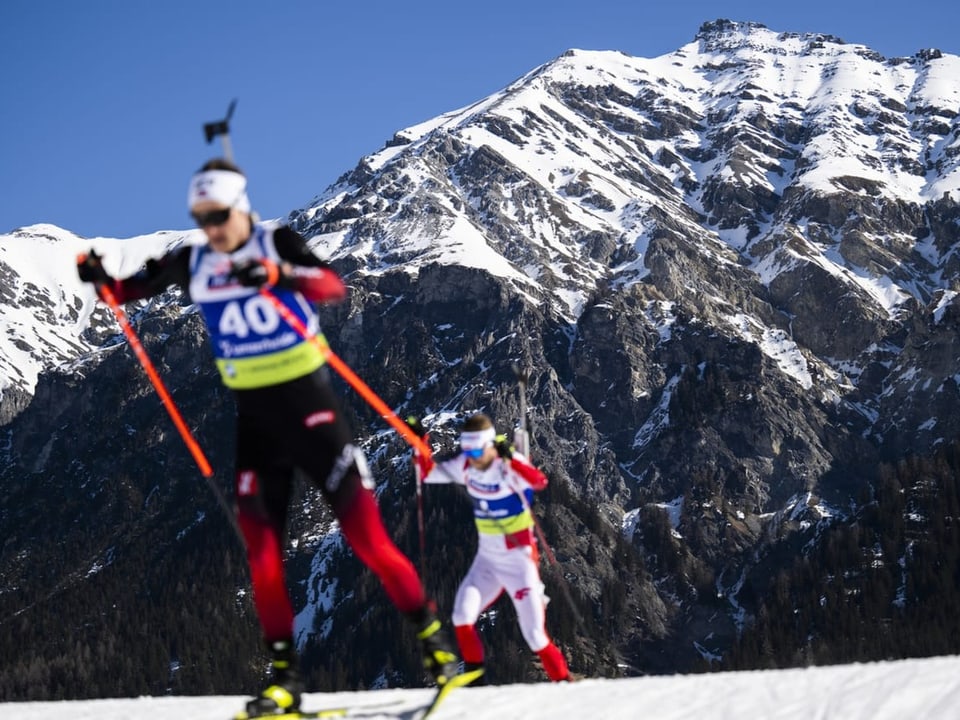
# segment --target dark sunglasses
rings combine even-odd
[[[210,226],[218,226],[222,225],[229,219],[232,208],[228,207],[223,209],[213,210],[202,213],[191,213],[191,216],[199,228]]]
[[[467,457],[473,459],[478,459],[485,453],[485,448],[474,448],[470,449],[462,449],[462,453]]]

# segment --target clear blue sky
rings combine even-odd
[[[219,143],[206,145],[201,125],[222,118],[231,99],[239,100],[230,128],[235,158],[249,176],[251,200],[263,217],[282,217],[311,200],[364,155],[378,150],[395,131],[481,99],[569,49],[620,50],[633,56],[656,57],[690,42],[703,22],[722,18],[757,21],[776,31],[828,33],[870,47],[888,57],[910,55],[927,46],[960,55],[960,1],[926,0],[880,3],[875,0],[739,0],[479,0],[411,0],[407,2],[291,0],[0,0],[0,234],[30,223],[49,222],[84,236],[124,237],[189,226],[185,202],[187,179],[204,160],[221,153]]]

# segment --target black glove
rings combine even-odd
[[[293,289],[295,282],[293,278],[285,274],[278,264],[267,258],[253,259],[233,264],[231,270],[231,277],[238,281],[241,285],[248,287],[271,287],[275,286]]]
[[[499,456],[504,460],[508,460],[512,459],[513,449],[506,435],[498,435],[495,439],[495,447]]]
[[[427,436],[428,432],[418,417],[412,416],[406,417],[405,422],[418,437],[423,438]]]
[[[107,273],[103,267],[100,256],[92,249],[89,253],[78,256],[77,261],[77,265],[78,275],[81,281],[86,282],[93,283],[97,285],[113,285],[113,279]]]

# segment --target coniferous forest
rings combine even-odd
[[[856,662],[960,653],[960,444],[954,443],[935,455],[880,468],[877,482],[864,485],[857,514],[828,525],[813,544],[796,550],[792,569],[745,585],[740,597],[752,617],[722,663],[703,666],[703,670],[757,669]],[[200,525],[187,551],[166,556],[165,566],[140,574],[135,556],[114,563],[72,588],[26,607],[3,625],[0,652],[19,659],[0,673],[0,697],[3,701],[133,695],[245,693],[260,682],[266,659],[260,651],[256,621],[245,585],[245,565],[241,550],[224,525]],[[327,690],[420,683],[417,643],[370,573],[354,562],[355,576],[343,579],[353,587],[357,599],[336,622],[349,622],[352,632],[307,644],[304,655],[308,687]],[[614,634],[627,603],[614,580],[604,587],[604,603],[593,604],[544,559],[543,576],[552,595],[547,626],[578,671],[597,676],[616,675],[612,662],[585,654],[577,638]],[[472,557],[472,524],[465,500],[448,487],[427,504],[428,552],[425,558],[425,577],[441,609],[450,607],[457,584]],[[494,683],[543,680],[542,670],[521,639],[510,603],[502,597],[480,622]],[[625,574],[647,572],[639,554],[613,532],[606,540],[622,559]],[[548,537],[558,532],[551,494],[570,492],[558,484],[537,505],[541,526]],[[37,622],[61,627],[58,644],[38,646],[33,641]],[[395,530],[406,548],[416,547],[417,524],[411,513]],[[92,606],[102,621],[85,628],[70,622],[70,617],[88,615]],[[587,524],[602,529],[602,521],[587,503],[577,506]],[[359,655],[366,670],[359,680],[354,670]],[[16,603],[15,592],[2,597],[6,608]]]
[[[960,445],[955,442],[930,458],[915,458],[881,468],[877,482],[864,488],[858,515],[828,528],[810,552],[798,553],[792,568],[771,578],[767,586],[754,588],[755,619],[744,632],[723,665],[728,668],[743,669],[835,664],[960,653],[960,491]]]

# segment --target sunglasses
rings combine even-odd
[[[485,448],[473,448],[469,449],[461,449],[462,453],[467,457],[473,459],[478,459],[485,453]]]
[[[198,227],[217,226],[223,225],[229,219],[232,208],[228,207],[223,209],[213,210],[201,213],[191,213],[191,216],[196,223]]]

